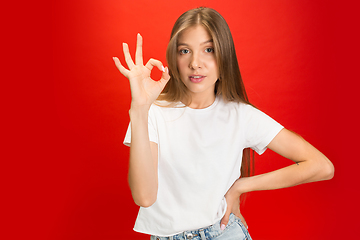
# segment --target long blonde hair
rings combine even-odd
[[[220,76],[215,85],[215,95],[220,96],[226,101],[242,102],[251,105],[248,99],[240,72],[232,36],[229,28],[224,18],[214,9],[202,7],[190,10],[184,13],[178,18],[173,27],[171,34],[170,41],[167,48],[166,57],[171,78],[157,100],[164,100],[170,102],[177,102],[186,100],[190,101],[183,104],[189,105],[191,100],[185,85],[181,80],[179,71],[177,67],[177,59],[178,51],[177,49],[178,39],[181,33],[188,28],[200,25],[204,27],[212,38],[214,45],[214,50]],[[244,149],[241,171],[241,176],[248,176],[253,175],[254,167],[254,161],[251,161],[251,157],[250,149]]]

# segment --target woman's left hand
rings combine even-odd
[[[248,228],[248,226],[244,218],[240,212],[240,194],[235,189],[234,185],[239,184],[240,180],[242,179],[238,179],[228,191],[225,195],[226,200],[227,204],[227,209],[224,216],[221,221],[220,225],[222,230],[224,230],[229,220],[229,217],[231,213],[232,213],[240,219],[246,228]]]

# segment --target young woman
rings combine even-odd
[[[141,207],[133,230],[152,235],[150,239],[202,239],[251,239],[239,208],[239,197],[244,193],[254,191],[284,188],[310,182],[331,179],[334,173],[334,168],[331,162],[320,152],[298,135],[284,128],[271,118],[251,105],[248,101],[239,70],[233,40],[228,26],[220,14],[210,8],[198,8],[186,12],[177,20],[173,28],[167,51],[168,68],[163,66],[159,60],[151,59],[144,65],[142,55],[142,37],[138,33],[135,63],[131,58],[127,44],[122,44],[128,70],[121,64],[118,58],[113,58],[119,70],[130,82],[132,100],[129,113],[131,122],[124,143],[130,146],[129,182],[134,202]],[[261,154],[268,148],[287,158],[294,160],[294,164],[276,171],[254,176],[243,175],[249,172],[245,165],[249,159],[242,151],[250,148]],[[152,80],[149,75],[154,66],[164,73],[159,81]]]

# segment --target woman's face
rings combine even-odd
[[[177,65],[181,79],[186,86],[192,97],[214,97],[215,95],[214,91],[216,82],[219,77],[219,73],[214,51],[213,40],[205,28],[201,24],[187,29],[179,36],[177,50],[178,50],[177,57]]]

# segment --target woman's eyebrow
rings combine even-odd
[[[211,40],[208,40],[200,44],[203,45],[211,42],[212,44],[213,40],[213,39],[209,39]]]
[[[211,42],[212,44],[213,40],[214,39],[209,39],[211,40],[208,40],[200,44],[201,45],[203,45]],[[178,47],[181,46],[190,46],[186,43],[178,43],[177,45]]]

